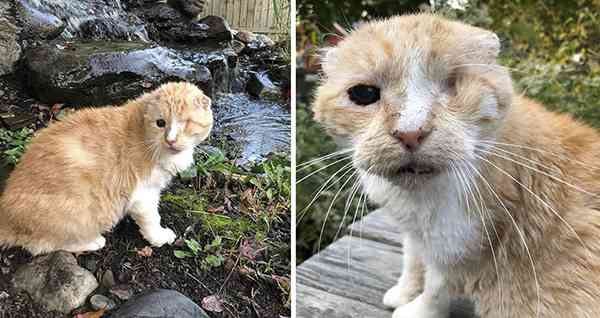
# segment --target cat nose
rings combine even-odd
[[[176,142],[176,140],[174,139],[165,139],[167,144],[171,146],[173,146]]]
[[[415,131],[406,131],[394,130],[391,135],[398,140],[404,147],[407,151],[412,152],[416,151],[430,133],[430,131],[425,131],[421,129]]]

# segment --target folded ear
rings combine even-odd
[[[320,50],[320,54],[321,66],[326,76],[331,73],[333,66],[336,62],[337,58],[336,54],[337,52],[337,47],[327,47]]]
[[[494,62],[499,55],[501,49],[501,45],[499,37],[494,33],[490,31],[478,28],[472,34],[468,42],[470,47],[468,49],[475,52],[485,60],[487,60],[490,62]]]
[[[210,109],[212,104],[212,99],[207,96],[203,94],[202,94],[199,101],[199,107],[205,109]]]

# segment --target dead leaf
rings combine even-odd
[[[212,213],[219,213],[224,212],[225,208],[224,206],[220,206],[215,208],[213,207],[211,207],[207,208],[207,212]]]
[[[51,108],[51,110],[52,114],[57,115],[60,111],[64,105],[65,104],[59,103],[55,103]]]
[[[77,314],[74,318],[101,318],[106,311],[104,308],[97,311],[88,312],[84,313]]]
[[[259,252],[253,244],[248,240],[243,240],[241,244],[240,245],[240,252],[241,256],[249,260],[254,261],[256,260],[256,256],[257,256]]]
[[[147,88],[152,88],[153,84],[149,82],[145,81],[146,82],[142,82],[141,85],[144,88],[149,89]]]
[[[137,251],[137,255],[141,257],[148,257],[152,256],[153,251],[151,247],[149,246],[145,246],[145,247],[139,250],[135,250]]]
[[[223,300],[221,299],[216,295],[213,295],[205,297],[202,300],[202,306],[205,310],[213,312],[217,312],[219,313],[223,311]]]

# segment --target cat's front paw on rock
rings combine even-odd
[[[171,229],[167,228],[160,228],[156,230],[151,232],[146,239],[155,247],[159,247],[165,244],[172,244],[175,240],[177,236]]]

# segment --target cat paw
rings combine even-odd
[[[156,247],[159,247],[165,244],[172,244],[175,240],[177,236],[172,230],[168,228],[163,228],[161,227],[157,229],[152,231],[146,238],[151,244],[152,245]]]
[[[397,284],[388,290],[385,294],[383,298],[383,303],[386,307],[393,308],[397,308],[403,305],[407,304],[413,300],[422,292],[422,288],[420,285],[420,280],[413,278],[406,277],[403,275]]]
[[[85,243],[76,243],[70,244],[61,249],[62,250],[73,253],[79,253],[95,251],[102,249],[105,245],[106,244],[106,240],[103,236],[99,236],[99,237],[95,239],[92,241]]]
[[[426,302],[423,295],[421,295],[416,298],[410,302],[399,307],[393,312],[392,318],[448,318],[449,314],[448,308],[438,308],[433,304]]]

